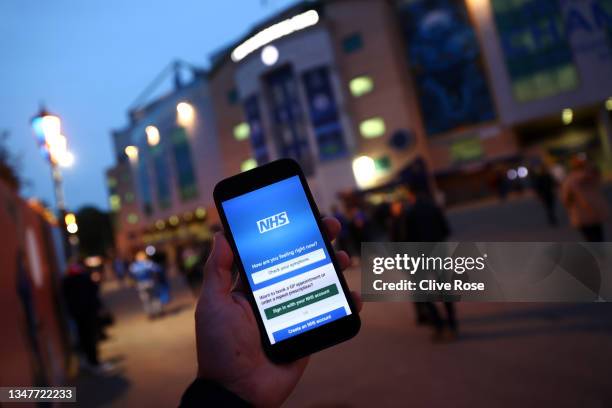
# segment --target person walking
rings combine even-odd
[[[604,241],[604,236],[603,223],[606,219],[608,215],[608,204],[602,192],[601,177],[600,172],[582,157],[574,157],[571,162],[571,170],[561,186],[561,199],[567,210],[571,224],[582,233],[585,240],[589,242],[600,242]]]
[[[555,191],[556,187],[556,182],[554,178],[548,170],[543,166],[541,165],[536,167],[532,173],[532,185],[539,199],[542,203],[544,207],[549,225],[557,227],[558,221],[556,214],[556,195]]]
[[[136,255],[134,262],[130,265],[130,273],[136,282],[137,290],[145,312],[150,319],[154,319],[163,313],[162,304],[159,298],[157,290],[157,265],[148,259],[144,251],[139,251]]]
[[[450,228],[446,217],[441,208],[437,206],[429,194],[425,191],[413,189],[409,197],[410,206],[405,210],[402,235],[405,242],[441,242],[446,240],[450,234]],[[447,319],[443,320],[434,302],[414,302],[417,316],[417,324],[431,323],[434,328],[433,341],[453,340],[457,337],[458,329],[455,308],[453,302],[442,302]]]
[[[98,288],[96,283],[91,279],[90,274],[82,262],[78,259],[73,259],[69,264],[64,278],[62,284],[62,288],[68,311],[72,318],[77,330],[80,350],[85,355],[85,361],[80,362],[83,367],[97,374],[105,374],[112,370],[113,366],[110,362],[100,364],[97,345],[99,340],[100,329],[99,320],[99,314],[102,304],[99,298]]]

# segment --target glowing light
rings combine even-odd
[[[195,214],[196,218],[201,219],[203,219],[206,215],[207,212],[206,212],[205,208],[201,207],[199,207],[195,210]]]
[[[271,45],[266,45],[262,50],[261,55],[261,59],[263,63],[267,66],[271,66],[275,64],[278,60],[279,56],[279,52],[277,48],[275,46]]]
[[[529,173],[527,168],[523,166],[520,166],[517,170],[517,174],[519,178],[525,178],[527,177]]]
[[[170,225],[175,226],[179,224],[179,220],[178,216],[174,215],[170,217],[168,221]]]
[[[126,155],[129,159],[131,161],[136,161],[138,158],[138,149],[136,146],[130,145],[125,147],[124,151]]]
[[[256,50],[282,37],[314,25],[319,21],[319,14],[314,10],[310,10],[290,18],[272,25],[260,31],[236,47],[231,53],[231,57],[234,62],[238,62]]]
[[[369,187],[373,185],[376,179],[376,166],[375,162],[371,157],[367,156],[361,156],[353,159],[352,167],[355,179],[359,187],[365,188]]]
[[[58,164],[60,166],[66,168],[72,167],[75,161],[75,158],[73,153],[69,151],[66,150],[55,156],[55,160]]]
[[[189,126],[193,121],[195,114],[194,109],[192,105],[186,102],[179,102],[176,107],[177,113],[177,120],[180,126]]]
[[[114,194],[109,197],[109,201],[110,205],[112,211],[117,211],[120,209],[121,205],[121,199],[119,195]]]
[[[149,256],[153,256],[156,252],[156,248],[153,246],[152,245],[148,245],[145,249],[145,253]]]
[[[155,227],[160,230],[164,229],[165,227],[165,222],[162,220],[157,220],[155,224]]]
[[[138,215],[134,213],[130,213],[127,217],[127,222],[130,224],[136,224],[139,220],[139,219]]]
[[[383,119],[379,117],[375,117],[361,122],[360,127],[360,131],[361,135],[365,138],[374,138],[382,136],[386,130],[385,123]]]
[[[257,163],[255,159],[251,158],[246,160],[241,163],[241,171],[244,172],[253,169],[257,167]]]
[[[145,128],[145,132],[147,137],[147,143],[151,146],[155,146],[159,144],[160,140],[160,134],[158,129],[154,126],[150,125]]]
[[[47,115],[42,118],[40,124],[40,128],[42,132],[46,139],[60,134],[61,130],[61,122],[59,117],[52,115]]]
[[[611,111],[612,111],[612,97],[609,97],[605,102],[605,106],[606,110]]]
[[[353,79],[349,82],[349,87],[351,94],[355,97],[359,97],[368,93],[372,91],[374,87],[374,83],[371,77],[367,76],[360,76]]]
[[[102,257],[98,256],[89,256],[84,259],[84,262],[86,266],[92,268],[96,268],[103,264],[101,263],[103,262]],[[98,273],[98,275],[98,280],[100,277]]]
[[[234,137],[235,139],[240,141],[248,138],[250,134],[250,127],[248,123],[242,122],[234,127],[234,132],[233,130]]]
[[[514,169],[510,169],[507,171],[507,175],[508,179],[513,180],[515,180],[517,178],[518,174],[516,170]]]
[[[72,224],[76,224],[76,217],[74,213],[67,213],[64,218],[65,224],[67,225]]]
[[[78,227],[76,223],[70,223],[72,224],[68,224],[66,228],[67,230],[70,234],[74,234],[78,232]]]
[[[563,124],[568,125],[572,123],[574,114],[572,109],[567,108],[562,110],[562,120]]]

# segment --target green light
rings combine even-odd
[[[612,111],[612,97],[610,97],[606,100],[605,105],[606,110],[611,111]]]
[[[110,206],[112,211],[118,211],[121,207],[121,200],[119,196],[117,195],[111,195],[109,198]]]
[[[573,119],[573,110],[568,108],[562,110],[562,120],[563,124],[568,125],[572,123]]]
[[[349,82],[349,86],[351,93],[354,97],[359,97],[368,93],[372,91],[374,87],[374,83],[371,77],[367,76],[360,76],[353,79]]]
[[[206,209],[202,207],[198,207],[195,211],[195,214],[196,218],[201,219],[203,219],[206,215]]]
[[[241,123],[234,127],[234,138],[239,141],[240,141],[244,140],[248,138],[250,134],[250,128],[248,123],[244,122]]]
[[[139,218],[137,214],[131,213],[127,216],[127,220],[129,224],[136,224],[139,220]]]
[[[375,117],[361,122],[360,127],[360,131],[361,135],[365,138],[374,138],[382,136],[386,130],[385,124],[383,119],[379,117]]]
[[[244,172],[253,169],[257,167],[257,163],[255,159],[251,158],[242,162],[241,167],[241,171]]]

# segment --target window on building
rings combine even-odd
[[[182,200],[188,200],[198,196],[196,179],[188,136],[184,128],[179,127],[173,131],[171,137],[176,173],[178,181],[179,191]]]
[[[158,206],[162,209],[168,208],[171,203],[171,192],[170,188],[168,167],[162,146],[158,145],[150,147],[151,154],[153,161],[154,172]]]
[[[562,5],[558,2],[541,0],[511,1],[493,0],[491,3],[498,33],[515,98],[521,102],[544,98],[574,89],[579,85],[578,71],[574,63],[571,46],[568,39],[571,35],[571,25],[564,24]],[[608,11],[612,11],[612,3],[608,2]],[[607,2],[601,1],[602,6]],[[568,15],[567,20],[572,20]],[[578,19],[584,19],[578,15]]]
[[[307,99],[311,122],[317,143],[320,160],[326,160],[344,156],[347,152],[342,126],[340,120],[338,108],[333,90],[331,84],[329,69],[326,67],[320,67],[303,72],[303,81]]]
[[[151,185],[148,174],[147,155],[141,154],[139,157],[137,171],[140,194],[141,199],[142,207],[144,214],[149,215],[152,213],[152,202]]]
[[[244,172],[252,169],[256,167],[257,167],[257,163],[255,159],[251,158],[249,158],[241,163],[241,171]]]
[[[247,139],[249,136],[250,131],[249,124],[245,122],[242,122],[234,127],[233,133],[236,140],[241,141]]]
[[[261,120],[261,113],[259,108],[258,97],[257,95],[253,95],[245,100],[244,105],[245,116],[249,129],[251,145],[254,153],[254,159],[259,165],[267,163],[270,159],[267,144]]]
[[[136,224],[139,220],[139,219],[138,215],[134,213],[129,213],[127,217],[127,222],[130,224]]]
[[[126,192],[124,196],[124,199],[126,203],[130,203],[134,202],[135,198],[135,196],[133,192]]]
[[[267,101],[270,108],[273,137],[279,157],[292,158],[300,163],[305,173],[311,175],[314,171],[314,165],[307,135],[302,105],[298,93],[298,83],[291,67],[285,66],[269,74],[266,78],[268,97]]]
[[[375,138],[384,135],[386,128],[385,123],[383,119],[379,117],[375,117],[366,120],[361,123],[359,127],[361,135],[365,138]]]
[[[228,103],[231,105],[235,105],[237,104],[239,100],[238,93],[237,89],[234,88],[229,91],[228,90],[227,97]]]
[[[119,195],[115,194],[114,194],[109,197],[109,202],[111,210],[111,211],[115,212],[120,210],[121,206],[121,199]]]
[[[107,180],[107,186],[111,189],[115,188],[117,185],[117,179],[113,177],[108,177]]]
[[[349,83],[349,87],[351,94],[355,97],[360,97],[371,92],[374,88],[374,83],[373,79],[369,76],[363,75],[365,76],[359,76],[352,79]]]
[[[395,0],[399,20],[404,41],[404,46],[419,99],[419,104],[427,133],[432,135],[453,130],[462,127],[489,121],[495,119],[494,105],[483,66],[480,47],[467,10],[465,1]]]
[[[363,39],[361,33],[353,33],[343,38],[342,43],[343,50],[347,53],[352,53],[362,49],[363,47]]]
[[[389,156],[382,156],[374,160],[375,166],[376,171],[384,174],[389,172],[391,168],[391,160]]]

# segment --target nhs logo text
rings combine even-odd
[[[263,219],[257,221],[258,231],[262,234],[269,231],[289,224],[289,219],[286,212],[282,212]]]

